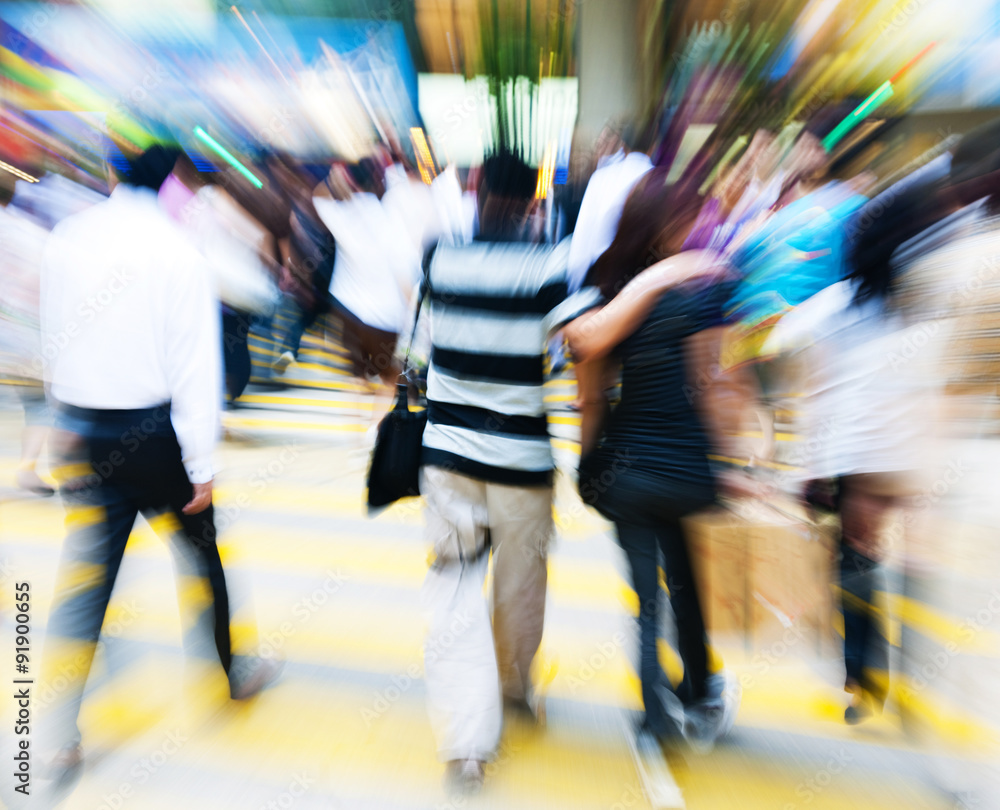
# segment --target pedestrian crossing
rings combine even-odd
[[[605,522],[581,505],[568,478],[560,477],[554,511],[559,536],[551,559],[546,627],[536,675],[547,697],[547,725],[540,729],[511,717],[483,793],[474,799],[447,796],[424,707],[420,590],[428,560],[419,501],[405,501],[370,520],[362,496],[373,397],[365,390],[333,384],[275,392],[252,389],[241,408],[225,414],[226,440],[215,495],[221,550],[231,587],[234,651],[277,655],[287,661],[283,678],[249,704],[232,704],[209,643],[194,644],[184,627],[200,596],[196,584],[175,578],[164,525],[137,523],[114,594],[81,717],[87,765],[74,791],[61,798],[63,808],[258,807],[335,808],[642,808],[651,806],[629,739],[640,703],[633,634],[634,594]],[[950,807],[948,799],[937,789],[927,748],[909,738],[892,712],[856,729],[844,726],[840,670],[813,649],[791,650],[766,661],[734,639],[716,639],[719,654],[743,685],[743,705],[731,738],[707,758],[669,749],[667,763],[688,808]],[[36,644],[42,643],[66,521],[59,500],[8,498],[0,501],[0,563],[0,599],[4,644],[9,636],[12,576],[32,579]],[[556,378],[547,386],[560,467],[575,467],[578,417],[565,407],[575,397],[570,381]],[[947,744],[974,750],[984,730],[959,709],[936,703]],[[9,480],[15,465],[16,419],[0,422],[0,477]],[[4,705],[0,755],[12,744]],[[664,645],[663,664],[676,675],[677,663]],[[18,798],[0,792],[0,801],[17,808]],[[916,621],[940,621],[913,611]]]

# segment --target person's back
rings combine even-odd
[[[54,230],[43,259],[42,309],[45,331],[44,355],[52,358],[49,376],[61,431],[62,494],[69,509],[86,509],[96,517],[70,526],[57,581],[74,585],[59,592],[49,622],[47,668],[64,655],[78,655],[79,665],[58,698],[46,710],[42,740],[56,752],[51,769],[58,779],[80,766],[83,754],[77,721],[92,656],[136,516],[171,513],[176,527],[173,537],[186,562],[206,581],[212,598],[205,607],[205,626],[211,626],[215,649],[234,698],[250,697],[276,675],[276,665],[267,662],[233,664],[229,628],[229,598],[216,538],[212,501],[213,457],[221,401],[219,314],[207,264],[159,205],[157,194],[176,163],[178,150],[156,144],[117,167],[110,179],[117,184],[110,199],[64,221]]]
[[[424,433],[420,489],[425,501],[427,539],[434,549],[434,561],[425,581],[424,602],[430,617],[425,653],[428,707],[440,754],[458,785],[475,789],[483,782],[485,762],[494,757],[502,727],[501,698],[538,717],[541,706],[531,678],[532,662],[542,637],[546,595],[548,546],[553,532],[551,477],[553,466],[544,407],[544,352],[547,333],[564,308],[568,246],[546,247],[523,243],[534,199],[537,174],[514,154],[504,152],[487,159],[479,202],[482,241],[464,247],[440,246],[425,258],[432,349],[428,379],[428,423]],[[492,560],[492,612],[484,600],[484,582]]]
[[[81,407],[98,407],[101,403],[89,402],[92,386],[77,384],[86,379],[100,378],[103,387],[117,392],[119,408],[144,407],[173,393],[163,359],[169,332],[166,324],[175,317],[185,320],[183,307],[196,304],[200,296],[188,297],[211,283],[201,272],[205,264],[184,235],[163,215],[153,190],[118,186],[110,199],[66,219],[54,229],[45,253],[44,291],[46,340],[59,350],[51,371],[53,393],[58,401]],[[105,328],[112,312],[114,329]],[[134,374],[137,367],[143,368],[143,375]]]
[[[620,401],[609,417],[601,444],[597,451],[597,459],[609,461],[624,453],[631,471],[668,483],[712,489],[713,481],[708,459],[711,443],[696,404],[687,358],[686,339],[698,332],[721,322],[721,305],[731,285],[719,284],[709,290],[691,285],[667,291],[640,327],[621,344],[617,353],[621,361],[621,384]]]
[[[544,354],[550,314],[566,297],[566,243],[553,247],[520,243],[478,242],[465,247],[440,246],[434,253],[428,269],[432,322],[433,346],[428,377],[428,424],[424,439],[424,463],[452,466],[454,470],[501,483],[528,485],[548,482],[553,465],[544,406]]]

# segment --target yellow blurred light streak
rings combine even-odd
[[[410,129],[410,135],[417,161],[419,171],[422,179],[425,184],[430,185],[436,175],[434,167],[433,156],[431,152],[423,129],[419,127],[414,127]]]
[[[13,175],[30,183],[37,183],[38,179],[28,174],[5,162],[0,161],[0,169],[1,169]]]
[[[551,188],[553,181],[555,172],[556,152],[556,141],[550,141],[546,146],[542,162],[538,170],[538,177],[536,187],[536,199],[546,199]]]

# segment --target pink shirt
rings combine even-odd
[[[161,186],[159,192],[159,199],[160,203],[172,218],[178,222],[183,222],[182,215],[183,208],[194,198],[194,193],[171,173]]]

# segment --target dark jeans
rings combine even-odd
[[[281,351],[289,351],[293,356],[297,357],[303,335],[309,327],[311,327],[316,320],[317,315],[300,308],[294,311],[292,323],[286,333],[281,346]]]
[[[882,565],[847,545],[841,537],[839,574],[841,590],[841,604],[844,626],[844,654],[847,685],[858,684],[879,706],[884,703],[888,692],[889,642],[881,630],[877,617],[878,609],[874,602],[875,593],[887,590],[887,578]],[[850,478],[843,477],[836,479],[810,482],[806,490],[806,499],[815,510],[838,514],[842,513],[845,487],[849,485]]]
[[[253,319],[251,315],[224,309],[222,317],[223,354],[226,390],[231,401],[235,401],[242,395],[251,377],[252,367],[248,341]]]
[[[209,582],[212,599],[203,622],[213,627],[216,652],[227,674],[231,666],[228,592],[216,539],[213,506],[193,516],[181,512],[194,492],[182,462],[180,447],[170,421],[169,406],[135,411],[98,411],[62,407],[56,426],[78,437],[71,456],[64,461],[90,468],[81,475],[61,483],[70,528],[63,548],[53,611],[49,623],[49,677],[63,676],[69,684],[52,707],[52,724],[57,746],[80,740],[76,724],[82,696],[114,584],[133,525],[139,511],[148,517],[170,511],[179,524],[177,539],[186,557],[193,560],[198,574]]]
[[[885,573],[882,566],[841,542],[840,573],[844,627],[844,653],[847,683],[857,683],[880,706],[886,699],[889,662],[889,643],[879,626],[874,598],[875,591],[885,592],[887,586]]]
[[[669,734],[672,725],[660,696],[663,688],[670,688],[658,658],[657,646],[659,635],[661,606],[658,567],[662,562],[677,630],[678,652],[684,665],[684,677],[675,693],[685,705],[708,696],[708,656],[705,624],[689,553],[688,544],[681,521],[686,516],[715,502],[712,486],[674,484],[629,469],[603,478],[587,471],[586,461],[581,467],[581,490],[585,499],[616,525],[619,541],[628,558],[634,587],[639,599],[640,674],[647,729],[659,736]]]

